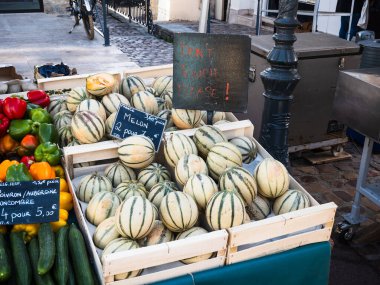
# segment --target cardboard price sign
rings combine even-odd
[[[214,111],[243,112],[247,112],[250,53],[251,41],[248,36],[236,35],[219,35],[192,33],[184,33],[182,34],[175,34],[174,40],[173,107],[181,109],[194,109]]]
[[[118,110],[115,120],[114,124],[111,131],[111,136],[116,138],[123,139],[133,135],[142,135],[150,138],[154,144],[156,152],[158,151],[166,124],[166,120],[150,114],[138,110],[123,104],[121,104]]]
[[[20,224],[39,223],[57,221],[59,218],[59,202],[60,184],[59,179],[53,179],[51,180],[45,180],[22,182],[0,182],[0,224],[5,225]]]

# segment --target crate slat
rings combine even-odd
[[[154,66],[138,68],[133,69],[129,69],[123,72],[124,77],[128,76],[129,75],[135,75],[140,77],[144,79],[146,78],[150,78],[164,76],[172,76],[173,74],[173,64],[170,64],[166,65]]]

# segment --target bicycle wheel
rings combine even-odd
[[[93,16],[91,15],[87,15],[83,13],[82,16],[82,18],[84,25],[85,30],[88,37],[88,39],[93,40],[94,38],[94,25]]]

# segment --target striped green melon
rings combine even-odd
[[[121,199],[123,201],[133,196],[139,196],[145,198],[147,197],[148,193],[145,188],[143,184],[135,180],[129,180],[131,181],[126,181],[121,183],[116,187],[115,192]]]
[[[105,259],[106,256],[116,252],[120,252],[139,248],[139,246],[137,242],[126,238],[119,238],[112,241],[107,245],[102,254],[102,261],[103,265],[106,262]],[[115,280],[121,280],[131,278],[138,276],[142,273],[142,270],[135,270],[137,271],[126,272],[128,273],[117,274],[114,276]]]
[[[231,227],[236,226],[243,224],[245,217],[245,212],[244,203],[237,192],[232,190],[223,190],[225,191],[220,191],[213,195],[209,201],[206,207],[206,218],[209,226],[214,230],[226,229]]]
[[[152,86],[156,91],[158,94],[158,96],[160,96],[166,91],[172,91],[173,89],[173,77],[171,76],[162,76],[157,78],[156,78],[152,85]]]
[[[82,87],[76,87],[71,90],[66,98],[66,102],[67,108],[70,112],[74,113],[76,110],[78,105],[84,100],[93,98],[93,96],[87,93],[86,88]]]
[[[155,154],[155,150],[153,142],[149,138],[144,136],[134,135],[123,140],[120,144],[118,150],[119,159],[121,160],[123,164],[134,169],[142,168],[147,166],[153,162]]]
[[[90,111],[79,111],[74,114],[71,125],[73,134],[76,139],[82,144],[93,143],[100,141],[103,137],[105,133],[105,124],[101,117],[94,113]]]
[[[173,105],[173,92],[171,91],[166,91],[161,94],[161,98],[165,100],[165,108],[168,109],[172,109]]]
[[[112,184],[110,180],[105,176],[104,175],[100,175],[97,173],[94,173],[87,175],[81,179],[78,185],[76,193],[77,197],[80,201],[88,203],[92,198],[94,195],[100,192],[106,191],[111,192],[112,190]]]
[[[257,195],[257,186],[256,182],[254,178],[249,171],[241,167],[231,167],[221,174],[219,181],[219,185],[220,189],[226,190],[228,189],[235,190],[239,193],[246,205],[250,205],[253,202]]]
[[[195,128],[199,126],[201,121],[202,115],[200,110],[175,109],[173,107],[172,112],[172,118],[175,125],[176,126],[180,129],[190,129]]]
[[[170,127],[166,129],[165,128],[165,132],[172,132],[180,130],[178,128],[174,126],[175,127]]]
[[[156,101],[158,106],[158,110],[157,114],[161,111],[165,109],[165,100],[159,97],[156,97]]]
[[[130,106],[130,103],[128,99],[124,96],[120,94],[116,93],[112,93],[103,97],[101,102],[108,116],[118,111],[120,104],[124,104],[125,105]]]
[[[117,114],[117,112],[114,113],[113,113],[106,119],[105,126],[105,133],[108,135],[106,136],[110,136]]]
[[[184,155],[178,162],[175,168],[175,175],[177,183],[179,183],[182,187],[186,184],[190,177],[196,174],[203,174],[208,175],[208,170],[207,166],[205,162],[202,158],[198,156],[193,154],[188,154],[190,155]]]
[[[132,169],[126,166],[121,162],[117,161],[106,168],[104,172],[107,178],[108,177],[109,178],[113,186],[113,187],[117,187],[120,183],[125,181],[136,180],[136,175]]]
[[[243,163],[249,164],[250,163],[256,158],[257,154],[257,147],[253,139],[249,137],[244,136],[240,136],[238,137],[232,138],[229,142],[233,144],[238,148],[242,155]]]
[[[106,120],[106,112],[102,104],[98,101],[94,99],[86,99],[81,102],[77,108],[77,111],[90,111],[96,114],[104,121]]]
[[[130,75],[132,76],[126,76],[128,77],[122,79],[120,85],[119,92],[123,95],[129,99],[131,99],[133,95],[140,91],[144,91],[146,90],[146,86],[144,82],[140,77]]]
[[[170,180],[171,176],[169,172],[166,168],[166,167],[158,163],[154,162],[139,172],[137,177],[138,181],[142,183],[149,192],[153,186],[158,183],[166,180]]]
[[[218,191],[218,187],[212,178],[204,174],[198,174],[191,176],[183,188],[183,192],[189,194],[194,200],[198,204],[199,209],[204,210],[208,202],[212,196],[214,194]]]
[[[221,142],[225,142],[228,140],[225,136],[222,131],[221,131],[216,127],[207,125],[201,127],[196,130],[193,137],[193,141],[194,141],[197,147],[199,153],[202,157],[206,158],[211,148],[217,143]]]
[[[145,90],[149,92],[155,96],[155,97],[159,96],[156,90],[152,87],[148,86]]]
[[[116,209],[120,206],[121,200],[118,195],[112,192],[107,191],[103,191],[94,195],[89,202],[86,209],[86,217],[88,221],[92,224],[96,226],[106,219],[115,215]]]
[[[230,123],[230,121],[226,120],[222,120],[218,121],[212,125],[219,125],[227,123]]]
[[[211,124],[214,124],[218,122],[226,119],[226,114],[225,112],[213,111],[212,118],[211,117],[212,121]],[[202,111],[202,121],[206,124],[208,124],[207,117],[207,111]]]
[[[200,227],[194,227],[177,235],[176,240],[179,240],[192,237],[201,235],[209,233],[208,232],[208,231]],[[212,253],[207,253],[202,255],[184,259],[180,261],[186,264],[190,264],[206,260],[212,257],[213,253],[211,252]]]
[[[86,89],[89,94],[91,94],[95,96],[103,96],[108,94],[112,92],[115,87],[116,83],[117,83],[113,75],[106,73],[98,73],[100,74],[95,74],[87,77],[86,80]]]
[[[267,198],[260,195],[257,195],[254,201],[246,207],[246,211],[250,218],[250,219],[255,220],[260,220],[264,219],[270,215],[271,211],[271,207],[270,200]]]
[[[276,215],[280,215],[286,213],[310,207],[310,200],[308,196],[303,192],[299,190],[296,190],[290,189],[282,195],[276,198],[273,204],[273,211]]]
[[[170,181],[164,181],[158,183],[152,187],[150,191],[148,196],[148,200],[154,204],[155,206],[159,208],[162,200],[164,196],[165,196],[169,193],[174,191],[178,191],[177,185],[174,182]]]
[[[146,236],[142,241],[141,239],[140,245],[145,247],[146,246],[154,245],[169,242],[173,240],[174,240],[174,233],[164,226],[164,224],[159,220],[155,220],[153,228],[149,234],[150,235]]]
[[[159,211],[158,207],[153,204],[151,205],[153,206],[156,218],[156,220],[160,220]]]
[[[156,214],[153,206],[150,201],[142,197],[137,196],[133,196],[122,202],[122,203],[116,212],[116,226],[119,233],[124,237],[128,237],[132,239],[139,239],[143,238],[149,234],[153,228],[156,218]]]
[[[131,103],[134,108],[144,112],[149,113],[154,115],[158,113],[159,109],[158,108],[158,104],[155,96],[147,91],[140,91],[133,95],[131,99]]]
[[[207,158],[207,165],[209,169],[210,176],[215,179],[219,179],[219,177],[227,168],[237,166],[242,166],[242,157],[240,151],[232,143],[226,142],[219,142],[212,147],[209,152]]]
[[[166,124],[165,128],[167,129],[171,127],[173,127],[174,123],[173,123],[171,115],[171,111],[167,109],[165,109],[161,111],[156,115],[159,117],[165,120],[166,120]]]
[[[289,175],[287,170],[283,164],[279,161],[272,158],[266,158],[260,162],[257,166],[255,170],[254,176],[255,176],[258,188],[258,193],[265,197],[270,198],[276,198],[284,194],[288,190],[289,186]]]
[[[108,218],[101,222],[97,227],[93,235],[93,241],[95,245],[96,246],[101,249],[104,249],[111,241],[116,239],[120,236],[116,228],[115,219],[114,215],[113,217]]]
[[[67,125],[68,126],[64,126],[59,129],[58,130],[59,144],[61,147],[65,147],[66,146],[71,142],[74,140],[74,135],[73,137],[71,126]]]
[[[181,157],[187,154],[193,154],[197,155],[198,153],[196,146],[191,138],[183,134],[172,134],[164,140],[164,155],[167,163],[170,167],[174,168]]]
[[[170,230],[174,232],[181,232],[189,229],[194,226],[198,219],[198,215],[199,215],[197,206],[195,202],[191,196],[185,193],[178,191],[173,191],[164,196],[161,202],[160,207],[160,216],[162,221],[166,227]]]
[[[64,126],[71,126],[71,123],[73,115],[72,115],[70,111],[66,110],[64,110],[59,112],[53,117],[53,121],[55,126],[57,130]]]
[[[85,162],[74,164],[72,165],[75,167],[86,167],[90,166],[95,165],[95,162],[93,161],[88,161],[90,162]],[[69,147],[74,146],[81,145],[75,138],[66,146]]]
[[[50,102],[48,106],[47,105],[47,110],[52,117],[54,118],[54,116],[58,113],[62,111],[67,110],[66,100],[66,96],[58,95],[52,95],[54,96],[50,96]]]

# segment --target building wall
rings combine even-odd
[[[69,1],[67,0],[43,0],[44,8],[44,12],[50,14],[68,14],[67,10],[66,12],[66,7],[69,7]]]
[[[198,21],[200,16],[200,0],[157,0],[157,21],[170,21],[179,20],[194,21]]]

